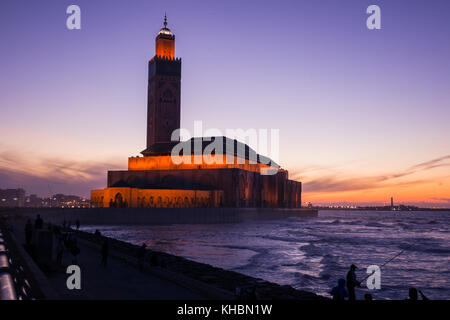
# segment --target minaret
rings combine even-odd
[[[151,152],[155,144],[163,144],[171,142],[172,131],[180,128],[181,61],[181,59],[175,57],[175,36],[167,26],[167,18],[165,15],[164,22],[164,26],[156,36],[155,55],[149,62],[148,83],[148,107],[147,130],[147,149],[142,152],[145,155]]]
[[[164,27],[161,29],[156,38],[155,55],[162,58],[163,57],[170,59],[174,59],[175,54],[175,37],[172,33],[167,27],[167,17],[165,14],[164,21]]]

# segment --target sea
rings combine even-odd
[[[371,293],[374,299],[407,299],[409,287],[414,287],[420,290],[430,299],[450,299],[450,211],[353,211],[323,210],[315,217],[292,217],[288,219],[256,221],[228,224],[193,224],[137,226],[107,226],[97,225],[85,226],[81,229],[91,232],[98,228],[104,235],[139,245],[145,243],[152,249],[162,251],[262,279],[329,297],[330,290],[336,285],[339,278],[345,278],[351,264],[357,265],[356,276],[361,281],[368,276],[368,266],[375,265],[380,266],[380,288],[369,289],[364,279],[360,288],[356,289],[357,299],[363,299],[364,293]]]

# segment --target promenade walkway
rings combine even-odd
[[[132,299],[146,299],[157,300],[162,299],[171,300],[184,299],[182,300],[206,299],[194,291],[167,280],[160,278],[148,273],[144,273],[120,260],[113,257],[109,257],[107,267],[103,267],[100,263],[101,259],[100,251],[96,248],[87,244],[83,241],[78,241],[81,252],[78,258],[78,264],[81,270],[81,289],[68,290],[66,283],[67,279],[70,275],[64,273],[64,270],[47,275],[50,284],[60,297],[62,299]],[[23,225],[15,225],[15,229],[14,233],[18,242],[24,243],[24,230]],[[69,253],[65,252],[63,258],[63,265],[68,266],[71,262],[71,257]]]

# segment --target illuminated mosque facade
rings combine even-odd
[[[167,26],[166,17],[163,26],[156,37],[156,54],[148,63],[147,148],[137,157],[129,157],[128,162],[128,170],[116,171],[108,171],[107,188],[91,191],[91,207],[176,208],[211,207],[301,208],[301,182],[288,180],[288,172],[269,159],[258,154],[246,144],[225,137],[195,138],[181,142],[172,140],[172,133],[180,127],[181,65],[181,58],[175,58],[175,36]],[[186,161],[175,163],[171,155],[173,148],[182,146],[182,156]],[[216,149],[207,157],[202,155],[211,143],[222,146]],[[266,173],[271,170],[275,170],[272,175]]]

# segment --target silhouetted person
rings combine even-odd
[[[114,207],[114,203],[112,199],[110,199],[109,206],[110,208]]]
[[[419,292],[422,298],[422,300],[429,300],[420,290],[418,291],[415,287],[414,289],[413,287],[409,289],[409,296],[408,300],[416,301],[419,300],[418,297],[418,292]]]
[[[338,280],[338,285],[331,290],[330,294],[332,295],[334,301],[335,300],[341,300],[339,301],[345,300],[345,298],[349,296],[346,287],[346,283],[345,279],[342,278]]]
[[[78,263],[77,258],[80,253],[80,249],[77,244],[76,238],[73,236],[71,241],[70,242],[70,251],[72,255],[72,264],[77,265]]]
[[[139,270],[142,272],[144,269],[145,258],[146,252],[146,247],[147,247],[145,243],[144,242],[140,248],[139,248],[138,252],[138,256]]]
[[[38,214],[36,219],[35,222],[35,229],[41,229],[43,228],[43,224],[44,224],[43,220],[39,214]]]
[[[62,235],[58,236],[57,241],[56,251],[57,253],[57,264],[60,266],[62,266],[62,261],[64,249],[64,243]]]
[[[372,301],[373,299],[373,298],[372,294],[366,293],[364,296],[364,300],[368,301]]]
[[[418,300],[418,292],[416,288],[410,288],[409,291],[409,299],[407,300],[412,300],[414,301]]]
[[[31,243],[32,238],[33,226],[30,219],[28,219],[26,224],[25,227],[25,232],[26,244],[28,247]]]
[[[347,274],[347,287],[349,295],[349,300],[356,300],[355,291],[355,287],[360,285],[360,283],[356,280],[356,276],[355,271],[357,268],[354,264],[352,264]]]
[[[78,218],[76,221],[76,227],[77,231],[78,231],[80,227],[80,222]]]
[[[101,264],[105,267],[107,266],[107,261],[109,253],[109,246],[108,239],[106,238],[103,243],[101,248],[101,252],[102,256]]]

